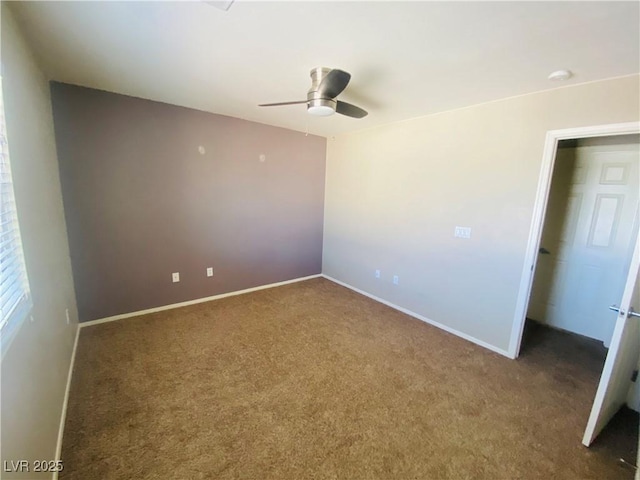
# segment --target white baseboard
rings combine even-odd
[[[67,378],[65,392],[63,400],[59,429],[56,447],[55,458],[56,462],[61,460],[61,453],[64,430],[69,397],[72,377],[76,354],[80,330],[79,325],[77,325],[76,332],[70,362]],[[58,480],[58,472],[53,472],[52,480]]]
[[[321,277],[321,273],[308,276],[250,288],[246,289],[197,299],[173,304],[166,305],[149,309],[122,314],[80,323],[81,328],[103,323],[154,313],[158,312],[197,304],[211,301],[233,296],[240,295],[257,291],[276,287]]]
[[[508,353],[507,351],[494,346],[476,338],[447,326],[402,307],[362,290],[329,276],[324,274],[321,274],[324,278],[370,298],[376,301],[422,321],[459,337],[511,359],[515,358]]]

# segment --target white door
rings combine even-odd
[[[630,388],[633,371],[637,366],[640,353],[640,313],[635,313],[633,309],[634,304],[640,311],[640,283],[639,278],[640,268],[640,237],[638,235],[623,295],[617,307],[619,311],[617,318],[613,335],[593,405],[582,442],[588,447],[626,400]]]
[[[615,322],[604,317],[602,308],[618,301],[622,292],[634,240],[634,220],[639,193],[639,143],[620,144],[618,140],[610,139],[607,144],[587,143],[576,147],[558,149],[541,242],[541,246],[527,316],[550,325],[603,341],[608,346],[612,336]]]

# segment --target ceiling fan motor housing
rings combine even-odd
[[[312,84],[309,93],[313,92],[318,90],[319,85],[322,80],[332,69],[325,67],[316,67],[310,70],[310,75],[312,80]]]
[[[312,85],[308,92],[307,97],[308,102],[307,107],[308,112],[314,115],[323,116],[327,116],[335,113],[337,104],[336,100],[329,98],[323,97],[318,90],[321,81],[332,69],[324,67],[316,67],[309,72],[312,80]]]

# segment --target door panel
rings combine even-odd
[[[583,439],[583,444],[589,446],[613,416],[626,401],[632,384],[631,380],[633,372],[637,366],[640,354],[640,317],[629,315],[634,305],[640,311],[640,283],[639,279],[640,255],[640,238],[637,238],[636,244],[623,295],[619,304],[620,314],[614,314],[617,318],[612,339]]]

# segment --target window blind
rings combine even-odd
[[[4,105],[0,79],[0,312],[0,332],[3,338],[3,347],[6,335],[12,333],[28,313],[31,305],[29,295],[29,290],[19,229],[9,157],[4,111]]]

